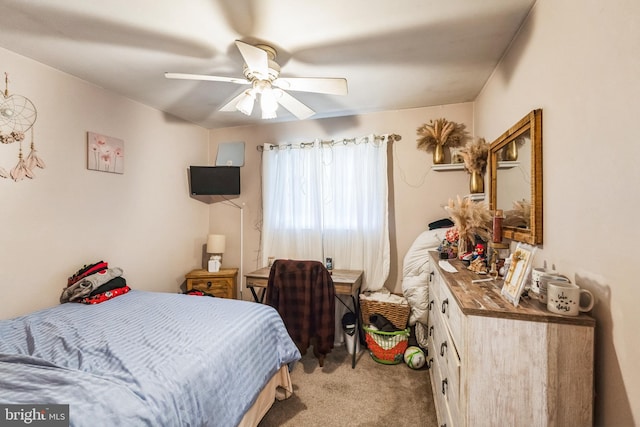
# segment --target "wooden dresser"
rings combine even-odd
[[[433,251],[430,255],[429,320],[429,348],[427,360],[430,365],[431,381],[439,426],[591,426],[593,406],[594,319],[584,314],[574,317],[566,317],[549,312],[536,299],[522,299],[517,308],[501,296],[502,281],[471,283],[473,279],[484,277],[469,271],[459,260],[448,260],[459,272],[449,274],[438,265],[438,254]]]
[[[237,282],[238,268],[224,268],[217,272],[209,272],[203,269],[193,270],[185,276],[186,280],[186,287],[187,291],[194,290],[198,290],[212,294],[217,297],[223,298],[236,299],[237,291]]]

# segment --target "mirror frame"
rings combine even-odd
[[[531,197],[530,228],[525,229],[517,227],[507,226],[503,227],[503,238],[534,245],[543,244],[543,202],[542,171],[542,109],[535,109],[528,114],[490,144],[489,162],[490,180],[490,209],[494,211],[497,207],[497,187],[498,183],[497,172],[499,161],[500,150],[524,133],[530,130],[531,146],[531,163],[530,167],[531,185]]]

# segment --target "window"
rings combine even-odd
[[[367,280],[367,289],[376,290],[381,288],[388,274],[389,254],[388,220],[387,151],[387,136],[379,137],[370,136],[346,142],[271,146],[263,151],[263,232],[262,255],[266,264],[267,257],[323,260],[327,257],[333,257],[335,269],[364,269]]]

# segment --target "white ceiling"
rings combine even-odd
[[[349,95],[341,96],[296,92],[289,92],[315,111],[313,118],[330,117],[474,101],[536,0],[226,0],[89,0],[3,0],[0,4],[0,46],[170,114],[209,128],[245,125],[261,121],[257,107],[250,118],[238,112],[218,112],[219,108],[246,87],[229,83],[171,80],[164,78],[164,71],[242,77],[243,61],[233,41],[240,40],[253,44],[260,42],[277,48],[282,77],[345,77],[348,81]],[[276,121],[296,120],[294,116],[280,107]]]

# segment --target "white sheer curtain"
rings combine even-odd
[[[364,271],[363,290],[378,290],[382,288],[389,272],[387,149],[388,136],[369,136],[336,142],[317,142],[305,144],[281,144],[277,146],[266,146],[263,152],[263,224],[262,257],[265,264],[268,257],[321,260],[331,256],[335,269],[360,269]]]

